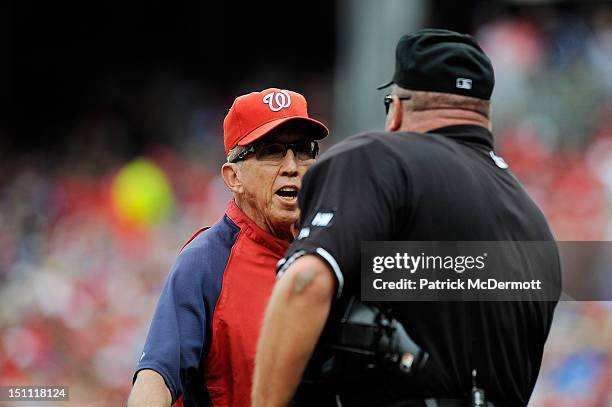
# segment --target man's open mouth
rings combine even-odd
[[[293,186],[288,186],[286,187],[280,188],[275,194],[283,198],[288,199],[293,199],[297,198],[298,193],[299,189],[297,187]]]

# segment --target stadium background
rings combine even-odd
[[[72,404],[82,406],[122,405],[128,395],[131,378],[162,283],[181,245],[200,226],[216,221],[230,197],[218,175],[223,158],[222,120],[233,99],[239,94],[273,85],[300,91],[308,98],[311,114],[329,124],[333,131],[324,148],[354,132],[383,127],[383,93],[375,88],[392,75],[394,45],[401,34],[427,25],[475,34],[493,59],[498,79],[494,98],[494,128],[499,151],[542,208],[559,240],[612,240],[612,3],[601,1],[464,1],[341,0],[303,3],[167,2],[84,2],[80,5],[24,1],[0,4],[0,385],[53,384],[70,386]],[[564,302],[559,305],[531,406],[612,406],[612,307],[610,302]]]

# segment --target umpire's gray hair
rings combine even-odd
[[[399,96],[409,96],[412,98],[406,101],[402,104],[407,111],[421,111],[441,109],[458,109],[472,111],[477,113],[488,119],[491,117],[491,102],[489,101],[471,97],[445,93],[431,92],[408,90],[394,84],[393,92]]]

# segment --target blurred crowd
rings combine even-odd
[[[222,214],[229,195],[221,187],[211,168],[189,165],[169,150],[146,159],[138,159],[101,177],[93,177],[80,174],[48,174],[32,168],[19,170],[3,188],[0,206],[0,385],[34,383],[70,385],[71,400],[79,400],[79,405],[120,405],[125,400],[131,381],[131,374],[164,279],[181,246],[200,226],[213,223]],[[131,189],[129,198],[114,193],[121,184]]]
[[[225,106],[216,106],[213,99],[201,104],[168,105],[150,116],[151,126],[159,130],[161,117],[175,118],[165,122],[166,131],[182,134],[177,145],[149,145],[138,158],[128,157],[115,151],[128,125],[106,111],[88,115],[75,126],[72,148],[56,163],[42,154],[5,160],[0,166],[0,384],[53,384],[70,386],[71,400],[81,406],[122,405],[128,394],[134,369],[161,288],[168,271],[181,246],[199,227],[212,224],[221,216],[230,197],[218,175],[223,156],[220,124]],[[546,8],[535,13],[517,13],[489,20],[475,33],[492,59],[498,76],[494,99],[494,121],[498,152],[542,208],[559,240],[612,240],[612,36],[612,13],[608,6],[586,15],[561,14]],[[612,302],[564,302],[559,305],[544,358],[541,374],[531,405],[537,406],[612,406]],[[159,87],[181,87],[166,81]],[[336,141],[347,135],[334,135]]]

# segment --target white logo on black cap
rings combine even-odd
[[[263,102],[268,104],[269,108],[274,112],[277,112],[284,108],[288,108],[291,104],[291,100],[289,92],[285,90],[281,90],[278,92],[271,92],[267,94],[263,97]]]
[[[470,90],[472,89],[472,81],[471,79],[461,78],[457,78],[456,83],[456,88]]]

